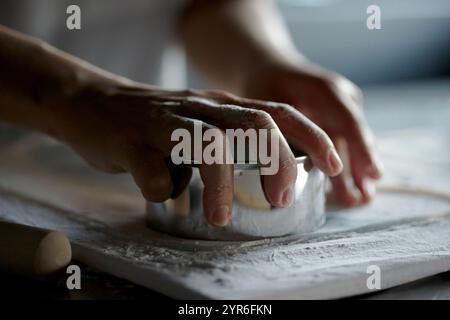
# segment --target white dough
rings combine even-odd
[[[238,172],[236,172],[234,180],[234,199],[245,207],[268,211],[271,209],[271,204],[267,200],[261,185],[261,178],[257,170],[241,170]]]

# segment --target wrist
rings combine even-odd
[[[246,95],[249,87],[253,87],[255,83],[262,81],[277,74],[291,72],[295,70],[307,69],[312,63],[304,56],[300,52],[296,51],[282,52],[284,53],[273,52],[260,55],[261,58],[255,59],[248,64],[248,68],[246,68],[241,80],[238,94],[242,95]]]

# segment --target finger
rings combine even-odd
[[[310,172],[308,171],[312,170],[313,166],[314,166],[312,161],[309,157],[305,159],[304,164],[304,169],[306,172]]]
[[[180,143],[187,148],[180,148],[187,152],[182,158],[186,160],[197,161],[202,159],[195,159],[202,155],[202,150],[208,144],[202,138],[205,132],[210,129],[220,131],[220,130],[203,121],[190,118],[171,113],[164,112],[158,115],[154,114],[148,126],[148,131],[144,138],[147,144],[161,151],[164,156],[173,160],[174,160],[175,156],[174,152],[179,150],[175,147],[180,147]],[[198,144],[195,140],[198,135],[201,138]]]
[[[339,203],[347,207],[352,207],[358,205],[360,202],[360,193],[353,187],[351,178],[348,174],[343,172],[339,175],[330,179],[332,187],[331,194],[331,200]]]
[[[217,227],[222,227],[226,225],[231,218],[232,214],[233,186],[233,165],[227,164],[213,164],[209,165],[203,164],[199,166],[200,175],[204,184],[203,195],[203,206],[204,214],[208,222]]]
[[[316,155],[314,161],[319,168],[331,176],[338,174],[342,169],[342,163],[339,158],[328,161],[321,155],[333,153],[329,156],[334,158],[336,152],[330,152],[329,150],[335,149],[332,143],[326,134],[318,127],[310,121],[296,109],[286,104],[263,101],[245,98],[241,98],[223,91],[212,90],[207,92],[213,94],[215,98],[223,102],[239,104],[245,107],[262,110],[270,114],[288,140],[290,144],[310,154]],[[306,171],[311,170],[314,164],[312,159],[309,157],[305,160],[304,167]]]
[[[268,174],[263,174],[263,185],[266,196],[270,203],[277,207],[287,207],[293,202],[293,189],[297,174],[297,168],[295,159],[289,146],[275,123],[268,113],[260,110],[245,108],[234,105],[218,105],[200,100],[195,100],[185,105],[185,108],[179,112],[187,113],[191,116],[202,117],[207,119],[207,121],[221,128],[232,129],[253,129],[257,130],[262,129],[267,129],[268,134],[268,138],[278,144],[278,153],[271,155],[272,164],[270,163],[271,168],[265,168]],[[268,150],[275,150],[272,146],[270,141],[265,141]],[[260,145],[260,134],[256,135],[258,145]],[[258,161],[261,162],[260,154],[258,154]]]
[[[361,195],[359,191],[355,187],[353,183],[351,172],[349,165],[350,165],[345,141],[338,138],[333,140],[334,142],[339,154],[344,163],[344,170],[337,176],[333,177],[330,179],[332,186],[332,196],[336,202],[338,202],[346,206],[352,207],[360,203],[361,199]]]
[[[199,166],[200,175],[204,185],[203,194],[203,206],[204,214],[208,222],[217,227],[222,227],[226,225],[231,218],[232,214],[233,188],[233,179],[234,169],[232,164],[227,164],[224,157],[220,157],[214,161],[206,159],[207,154],[206,145],[203,145],[204,155],[203,163]],[[214,154],[226,155],[231,153],[229,142],[224,132],[217,128],[208,124],[208,130],[214,130],[216,137],[214,141],[215,150]],[[206,140],[204,143],[207,144]]]
[[[355,170],[353,164],[352,166],[352,178],[354,182],[354,185],[359,189],[361,196],[361,203],[367,203],[371,201],[375,197],[376,191],[375,183],[374,183],[373,179],[362,176],[357,170]]]
[[[171,196],[173,188],[169,171],[165,163],[163,155],[159,151],[150,149],[145,147],[139,147],[129,154],[127,168],[136,183],[140,189],[143,195],[148,201],[155,202],[161,202],[166,200]]]
[[[170,159],[166,159],[166,164],[169,170],[173,186],[171,197],[173,199],[177,198],[186,188],[191,180],[192,174],[192,168],[188,166],[182,165],[174,165]]]
[[[194,141],[198,135],[202,138],[207,130],[213,130],[216,135],[218,140],[214,139],[216,148],[215,152],[221,154],[221,159],[217,159],[221,163],[225,163],[225,158],[230,152],[225,134],[219,129],[205,122],[182,116],[173,114],[163,114],[152,128],[147,138],[150,144],[156,146],[163,152],[166,157],[170,157],[174,148],[178,145],[180,141],[172,138],[172,133],[176,130],[184,129],[188,135],[189,142],[187,147],[194,152],[184,156],[183,159],[204,162],[204,152],[205,148],[210,142],[201,139],[200,143]],[[233,169],[232,165],[220,164],[214,161],[207,164],[200,164],[199,169],[205,187],[203,195],[203,207],[205,216],[210,223],[216,226],[223,226],[227,224],[232,214],[233,182]],[[200,155],[201,159],[197,159],[196,153]]]
[[[340,173],[342,169],[342,163],[331,140],[326,133],[291,105],[269,102],[263,102],[255,100],[251,100],[245,103],[246,106],[252,106],[269,113],[278,125],[283,133],[286,137],[291,145],[305,152],[311,159],[314,165],[330,176],[334,176]]]
[[[376,191],[375,185],[373,180],[381,178],[382,166],[378,158],[374,145],[374,138],[365,120],[358,111],[353,111],[344,119],[345,127],[341,133],[347,142],[349,158],[351,169],[351,173],[354,184],[359,190],[361,197],[360,202],[365,204],[374,198]],[[347,100],[349,110],[360,110],[355,104],[353,100]]]
[[[267,141],[269,151],[270,150],[273,138],[274,143],[278,143],[278,153],[272,154],[272,161],[277,162],[276,166],[276,170],[262,176],[263,188],[267,198],[273,206],[280,207],[289,207],[292,203],[294,199],[294,188],[297,176],[297,166],[295,158],[291,149],[275,122],[267,112],[259,110],[253,110],[257,112],[248,113],[247,118],[250,114],[250,120],[247,124],[243,123],[245,128],[262,129],[267,129],[270,133],[271,136],[269,141]]]
[[[369,177],[373,179],[379,179],[382,174],[382,165],[379,159],[375,148],[374,137],[361,112],[357,104],[350,98],[340,97],[340,101],[343,105],[342,110],[347,110],[339,115],[341,124],[338,134],[345,138],[348,143],[348,150],[354,176],[360,181],[363,177]]]
[[[366,177],[377,178],[381,175],[380,164],[377,164],[376,155],[373,146],[373,138],[367,125],[362,121],[356,122],[361,126],[352,126],[355,122],[351,117],[353,124],[349,127],[357,129],[353,136],[359,134],[356,145],[352,145],[351,161],[347,158],[347,170],[332,180],[338,197],[340,201],[348,205],[353,205],[359,202],[366,202],[373,198],[375,191],[374,185],[372,181]],[[244,99],[218,91],[216,95],[224,100],[232,101],[236,103],[239,100],[243,106],[248,106],[245,102],[256,105],[261,109],[270,113],[280,126],[282,131],[286,135],[290,142],[298,147],[295,143],[300,141],[291,139],[288,130],[297,126],[289,125],[284,129],[283,119],[293,118],[289,108],[279,108],[283,105],[254,100]],[[362,104],[362,92],[353,89],[354,95],[351,96],[353,103]],[[352,105],[340,109],[353,111],[353,115],[359,109],[357,105]],[[367,163],[375,164],[375,170],[371,167],[367,170]],[[346,148],[341,153],[347,156],[348,152]],[[306,162],[305,168],[310,169],[310,163]],[[358,157],[363,154],[363,161]],[[362,154],[365,151],[370,153]],[[359,190],[355,190],[355,185]],[[350,121],[345,121],[346,124]]]

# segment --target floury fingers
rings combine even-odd
[[[280,156],[279,157],[280,141],[280,136],[275,129],[256,129],[250,128],[244,131],[243,129],[226,129],[225,132],[217,128],[204,128],[201,121],[194,120],[194,137],[188,129],[180,128],[173,131],[171,137],[172,141],[178,142],[173,148],[171,154],[171,159],[173,163],[177,165],[184,164],[196,165],[203,164],[259,164],[261,171],[261,175],[274,175],[278,172]]]
[[[162,232],[185,238],[213,240],[251,240],[270,237],[278,237],[292,234],[299,235],[309,234],[325,223],[325,175],[317,168],[306,171],[303,165],[307,157],[301,156],[296,159],[297,176],[293,191],[293,201],[291,206],[284,208],[273,207],[266,197],[261,182],[260,170],[257,165],[243,164],[234,164],[233,181],[234,185],[232,207],[233,214],[227,225],[220,227],[209,224],[204,214],[203,201],[204,187],[198,167],[192,166],[192,176],[189,183],[183,192],[177,197],[161,203],[147,202],[147,221],[150,228]]]

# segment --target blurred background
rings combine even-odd
[[[375,0],[276,0],[298,48],[309,58],[317,63],[342,74],[361,85],[383,82],[399,81],[418,78],[445,76],[450,74],[450,0]],[[381,30],[369,30],[366,26],[366,8],[373,3],[381,8]],[[198,86],[198,79],[191,70],[190,83],[194,86]]]
[[[341,73],[360,85],[450,75],[450,0],[275,0],[291,32],[297,47],[310,59],[326,67]],[[39,37],[60,48],[108,70],[137,80],[169,87],[205,87],[193,69],[188,66],[188,77],[185,72],[187,64],[176,38],[176,14],[190,1],[184,0],[129,0],[125,2],[118,0],[1,0],[0,5],[0,23],[31,35]],[[66,9],[69,4],[79,4],[82,14],[82,30],[69,31],[65,25]],[[381,30],[369,30],[366,25],[367,7],[372,4],[379,5],[381,12]]]
[[[324,66],[337,71],[361,84],[385,81],[400,80],[411,78],[439,76],[449,74],[450,68],[450,0],[402,0],[398,1],[384,0],[371,1],[367,0],[278,0],[282,12],[285,17],[297,45],[305,54]],[[365,23],[367,15],[362,14],[370,4],[377,4],[381,10],[381,30],[368,30]]]
[[[395,102],[394,109],[399,113],[403,107],[410,112],[409,118],[416,114],[413,123],[421,123],[425,116],[442,118],[443,114],[412,112],[411,103],[417,102],[417,110],[437,100],[433,105],[435,112],[449,110],[446,95],[449,80],[426,83],[427,96],[421,83],[417,89],[406,88],[400,98],[397,87],[392,87],[391,83],[403,84],[428,79],[447,78],[450,74],[450,0],[274,0],[284,18],[298,49],[315,62],[340,73],[364,88],[366,95],[366,110]],[[166,88],[204,88],[208,87],[186,60],[177,36],[177,16],[190,0],[129,0],[125,3],[121,0],[1,0],[0,5],[0,23],[25,33],[42,39],[59,48],[107,70],[135,80],[162,86]],[[82,30],[68,30],[66,26],[66,7],[76,3],[81,9]],[[381,10],[381,30],[369,30],[366,25],[367,7],[374,4]],[[382,99],[371,99],[377,94],[367,94],[367,87],[384,86]],[[0,140],[10,141],[12,136],[0,125]],[[386,125],[386,121],[373,121],[372,126],[376,129]],[[399,121],[391,121],[392,126],[399,126]],[[402,123],[409,126],[411,121]],[[377,116],[370,115],[369,120]]]

